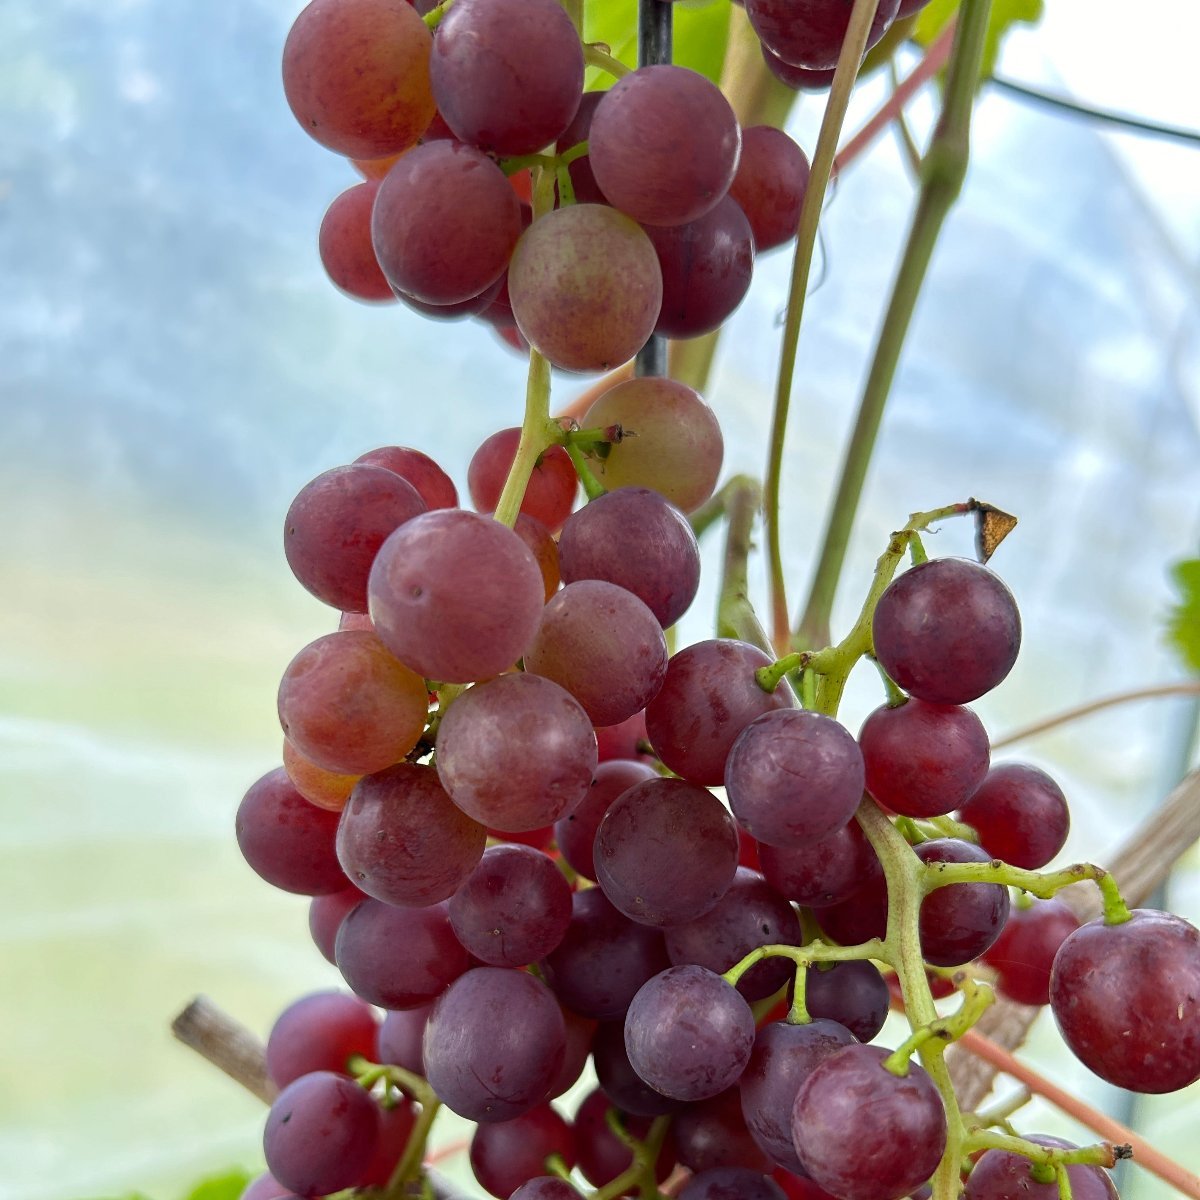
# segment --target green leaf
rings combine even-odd
[[[731,10],[726,0],[681,0],[674,4],[673,62],[703,74],[715,83],[719,82],[726,51]],[[614,56],[631,68],[637,65],[637,0],[606,0],[601,4],[585,4],[584,38],[589,43],[599,42],[607,45]],[[585,86],[589,89],[607,89],[613,82],[611,76],[595,69],[588,69]]]
[[[1033,24],[1040,20],[1044,7],[1043,0],[992,0],[981,71],[983,77],[989,76],[993,71],[1002,40],[1012,26],[1018,22]],[[932,0],[919,14],[914,36],[915,41],[927,47],[937,36],[959,8],[959,0]]]
[[[1173,607],[1168,619],[1167,636],[1169,642],[1187,668],[1200,674],[1200,558],[1178,562],[1171,569],[1171,577],[1180,596],[1179,602]]]

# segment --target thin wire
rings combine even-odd
[[[1133,133],[1143,134],[1181,142],[1190,145],[1200,145],[1200,130],[1154,122],[1147,119],[1116,111],[1087,105],[1042,91],[1003,76],[994,75],[987,81],[1000,90],[1038,105],[1092,121],[1113,125]]]

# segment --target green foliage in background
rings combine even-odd
[[[1169,642],[1187,668],[1200,674],[1200,559],[1180,561],[1171,568],[1171,576],[1180,598],[1170,613],[1167,633]]]
[[[993,0],[984,50],[981,72],[984,77],[992,75],[1002,40],[1015,23],[1036,23],[1043,14],[1043,0]],[[959,8],[959,0],[933,0],[918,14],[914,37],[921,46],[929,45]]]

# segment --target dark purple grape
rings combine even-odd
[[[599,204],[578,204],[551,212],[531,225],[518,241],[509,265],[508,284],[512,311],[521,335],[556,367],[578,371],[608,370],[630,360],[651,334],[661,306],[663,280],[652,242],[637,222],[614,208]]]
[[[392,287],[425,304],[452,305],[479,295],[501,277],[523,228],[518,200],[499,166],[481,151],[454,140],[429,141],[404,154],[381,182],[372,215],[372,239],[379,265]]]
[[[1002,581],[986,568],[963,558],[945,558],[927,561],[908,570],[893,581],[880,598],[873,617],[873,639],[876,658],[892,680],[915,697],[937,704],[966,704],[999,685],[1014,665],[1021,641],[1020,619],[1014,598]]]
[[[355,1055],[371,1059],[375,1049],[378,1021],[372,1008],[357,997],[336,992],[317,992],[302,997],[287,1007],[275,1021],[267,1040],[265,1057],[267,1074],[277,1087],[283,1088],[302,1076],[315,1071],[329,1071],[347,1075],[347,1061]]]
[[[287,101],[302,128],[318,142],[340,154],[362,159],[373,159],[401,153],[415,144],[434,116],[437,108],[429,84],[430,32],[407,0],[314,0],[298,16],[289,34],[283,51],[283,81]]]
[[[1033,1177],[1031,1161],[1018,1153],[994,1149],[983,1152],[966,1181],[965,1200],[1057,1200],[1059,1193],[1057,1181],[1041,1182]],[[1072,1200],[1119,1200],[1118,1194],[1109,1174],[1102,1167],[1071,1163],[1066,1169],[1071,1188]],[[1047,1148],[1076,1149],[1074,1145],[1061,1139],[1044,1135],[1026,1134],[1025,1139]]]
[[[560,154],[587,140],[593,115],[597,106],[606,94],[602,91],[584,92],[575,116],[556,142],[556,150]],[[576,203],[608,203],[595,181],[588,156],[584,154],[570,162],[568,169]]]
[[[633,997],[645,982],[670,965],[661,932],[631,921],[614,908],[600,888],[589,888],[572,895],[572,919],[562,943],[540,964],[547,982],[564,1004],[579,1014],[598,1020],[617,1020],[623,1018]]]
[[[1040,1006],[1049,1004],[1051,968],[1056,954],[1067,937],[1080,927],[1081,921],[1060,899],[1034,900],[1029,908],[1013,907],[1000,935],[982,957],[998,972],[997,989],[1001,994],[1021,1004]]]
[[[1055,957],[1050,980],[1050,1006],[1068,1047],[1085,1066],[1111,1084],[1144,1093],[1174,1092],[1200,1078],[1200,931],[1177,915],[1139,908],[1126,922],[1110,925],[1097,918],[1067,937]]]
[[[239,848],[250,867],[270,884],[285,891],[312,896],[343,891],[349,883],[337,860],[334,843],[339,815],[313,805],[299,794],[282,768],[277,768],[261,778],[248,790],[237,811],[235,829]]]
[[[676,1112],[683,1108],[683,1103],[665,1096],[653,1089],[637,1074],[629,1060],[625,1045],[624,1023],[620,1021],[601,1022],[596,1030],[592,1045],[593,1065],[601,1088],[614,1106],[624,1112],[650,1117]]]
[[[869,715],[860,732],[859,741],[866,770],[866,788],[879,803],[897,813],[922,818],[947,814],[962,805],[986,777],[991,747],[981,720],[969,709],[956,705],[932,704],[914,698],[896,706],[881,706]]]
[[[679,1200],[785,1200],[784,1192],[774,1180],[758,1172],[739,1167],[723,1167],[704,1171],[693,1176],[679,1194]]]
[[[252,1180],[240,1194],[239,1200],[278,1200],[289,1195],[289,1190],[272,1177],[269,1172],[265,1172]]]
[[[567,1181],[556,1175],[534,1177],[526,1182],[512,1194],[509,1200],[583,1200],[583,1195]]]
[[[437,737],[437,772],[454,803],[489,828],[515,832],[539,829],[560,819],[584,799],[596,767],[596,742],[591,723],[577,701],[556,683],[535,674],[513,673],[476,685],[458,698],[444,716]]]
[[[800,212],[810,173],[809,162],[802,149],[782,130],[770,125],[758,125],[743,129],[741,158],[729,193],[742,209],[751,227],[756,251],[761,253],[786,243],[796,236]]]
[[[379,1107],[380,1135],[375,1156],[363,1182],[365,1186],[385,1189],[406,1149],[417,1119],[417,1108],[407,1097],[401,1097],[398,1102],[388,1108]]]
[[[320,1070],[303,1076],[284,1089],[271,1105],[264,1132],[264,1153],[269,1171],[283,1186],[304,1197],[322,1196],[363,1183],[376,1152],[380,1133],[379,1110],[368,1092],[346,1076]]]
[[[760,842],[786,848],[804,847],[848,824],[862,799],[864,783],[863,755],[850,732],[833,718],[805,710],[783,709],[762,714],[743,729],[729,751],[724,777],[730,805],[741,826]]]
[[[852,5],[845,0],[746,0],[745,8],[751,24],[766,48],[787,63],[813,70],[835,68],[847,31]],[[868,34],[867,49],[878,42],[896,17],[899,0],[880,0]]]
[[[736,826],[728,811],[709,791],[678,779],[652,779],[628,789],[607,810],[595,838],[594,857],[598,883],[610,901],[624,914],[639,923],[662,928],[694,920],[713,908],[729,888],[737,869],[738,845]]]
[[[335,953],[338,966],[351,989],[368,1002],[389,1009],[413,1008],[431,1001],[468,968],[468,955],[451,930],[445,903],[405,910],[369,898],[356,907],[343,921],[336,937]]]
[[[901,1200],[931,1178],[944,1152],[947,1138],[946,1114],[935,1084],[922,1067],[910,1062],[906,1076],[894,1075],[882,1065],[891,1052],[885,1048],[853,1044],[840,1050],[818,1065],[800,1087],[792,1112],[792,1136],[802,1165],[818,1185],[842,1200]]]
[[[651,979],[636,993],[625,1019],[626,1050],[633,1068],[651,1087],[672,1098],[694,1102],[716,1095],[735,1084],[750,1058],[755,1035],[753,1014],[745,1000],[721,977],[702,967],[690,965],[670,968]]]
[[[459,1115],[476,1122],[510,1121],[543,1102],[565,1055],[565,1031],[561,1011],[548,987],[526,972],[480,966],[459,977],[437,1001],[427,1023],[422,1046],[427,1079],[444,1104]]]
[[[757,647],[730,638],[698,642],[671,657],[663,686],[646,711],[648,737],[665,765],[691,782],[706,786],[721,786],[730,749],[741,731],[758,717],[773,710],[794,707],[793,695],[782,681],[772,693],[765,692],[756,681],[755,672],[773,661]]]
[[[355,885],[376,899],[400,906],[424,906],[449,898],[477,866],[487,840],[487,830],[456,806],[441,786],[436,771],[430,766],[402,763],[361,779],[341,815],[337,836],[337,852],[343,869]]]
[[[773,76],[793,91],[820,92],[828,92],[832,84],[835,69],[810,69],[791,65],[772,52],[764,43],[761,47],[761,56],[765,64]]]
[[[648,487],[685,512],[692,512],[712,496],[722,467],[724,446],[721,431],[713,411],[696,391],[673,379],[647,376],[625,381],[605,391],[588,410],[581,422],[585,428],[608,428],[619,424],[625,434],[620,442],[611,442],[606,457],[592,456],[590,464],[599,481],[611,490],[627,487]],[[659,614],[665,626],[674,623]]]
[[[634,593],[605,580],[582,580],[570,583],[548,601],[537,633],[524,658],[525,671],[551,679],[574,696],[595,726],[614,725],[638,713],[656,695],[665,675],[668,655],[664,632],[654,613]]]
[[[1021,868],[1036,870],[1046,866],[1064,846],[1070,827],[1070,814],[1064,794],[1051,777],[1034,766],[1021,763],[1006,763],[994,767],[960,810],[959,819],[975,828],[981,844],[989,855]]]
[[[759,1146],[749,1131],[741,1108],[739,1089],[733,1086],[713,1097],[687,1105],[673,1119],[671,1129],[679,1162],[694,1172],[702,1172],[725,1168],[739,1168],[762,1173],[771,1169],[771,1160]]]
[[[750,1060],[739,1081],[742,1110],[748,1129],[761,1149],[777,1164],[791,1171],[803,1170],[792,1139],[791,1112],[800,1086],[820,1063],[837,1051],[853,1042],[853,1036],[845,1027],[831,1020],[816,1019],[806,1024],[791,1024],[778,1020],[758,1030]]]
[[[593,1037],[597,1028],[597,1022],[590,1018],[582,1016],[568,1008],[560,1006],[565,1026],[565,1050],[562,1066],[552,1082],[547,1094],[547,1099],[552,1100],[562,1095],[578,1081],[589,1059]]]
[[[851,820],[839,829],[808,845],[786,849],[758,844],[758,856],[761,870],[769,885],[782,896],[807,907],[820,908],[847,900],[870,881],[880,879],[882,870],[877,856],[856,821]]]
[[[698,964],[718,973],[728,970],[757,946],[780,944],[798,946],[804,942],[796,913],[788,902],[775,893],[758,872],[739,866],[732,884],[715,907],[696,920],[669,928],[665,933],[667,950],[673,965]],[[750,1002],[761,1000],[779,990],[794,975],[795,965],[786,958],[774,958],[755,965],[741,977],[736,989]]]
[[[663,301],[654,331],[662,336],[679,339],[699,336],[717,329],[738,307],[750,286],[756,245],[748,219],[736,201],[727,195],[716,206],[697,219],[679,226],[645,226],[657,253],[663,277]]]
[[[636,784],[656,778],[656,772],[645,763],[616,759],[598,764],[588,792],[582,802],[554,825],[554,838],[559,850],[573,870],[589,879],[595,879],[596,870],[593,855],[596,833],[609,806],[625,791]]]
[[[421,1048],[425,1025],[432,1008],[432,1002],[414,1008],[386,1012],[378,1029],[376,1044],[376,1061],[384,1064],[395,1065],[419,1075],[424,1076],[424,1066]]]
[[[521,967],[546,956],[560,944],[571,918],[571,888],[551,858],[531,847],[508,844],[488,848],[476,868],[449,901],[449,916],[456,935],[473,956],[494,967]]]
[[[509,669],[526,650],[537,628],[544,602],[544,581],[535,559],[518,535],[488,517],[458,509],[440,509],[412,519],[390,536],[381,548],[371,572],[368,589],[370,613],[382,641],[401,660],[426,678],[442,682],[465,683],[489,678]]]
[[[919,923],[922,954],[927,963],[944,967],[957,966],[975,959],[989,948],[999,935],[1008,917],[1010,904],[1008,889],[1001,884],[987,883],[959,883],[937,888],[926,896],[921,905]],[[915,846],[915,854],[925,863],[953,863],[990,862],[990,856],[979,847],[957,839],[936,839]]]
[[[591,164],[597,183],[610,203],[644,225],[676,225],[694,221],[717,205],[729,190],[736,168],[740,146],[740,131],[734,112],[718,87],[699,73],[673,65],[645,66],[622,78],[608,91],[594,113],[588,137]]]
[[[496,156],[517,156],[535,153],[559,136],[574,118],[583,90],[584,61],[579,36],[564,8],[555,0],[458,0],[437,27],[430,63],[431,87],[440,113],[458,138]]]
[[[872,962],[863,959],[810,966],[806,970],[805,1005],[810,1017],[830,1019],[848,1028],[860,1042],[870,1042],[882,1029],[890,1008],[890,992],[882,975]]]
[[[457,491],[451,479],[435,461],[421,451],[409,447],[387,446],[363,453],[354,462],[381,466],[398,474],[405,479],[417,490],[428,509],[449,508],[458,507]]]
[[[428,709],[428,693],[423,678],[394,656],[374,632],[347,630],[324,635],[301,650],[285,670],[278,693],[278,716],[285,735],[307,759],[335,774],[361,775],[382,770],[404,758],[415,746],[425,728]]]
[[[330,280],[345,294],[364,302],[395,302],[396,296],[378,264],[371,238],[371,215],[380,180],[374,179],[352,186],[333,200],[322,219],[318,239],[319,256]]]
[[[547,1159],[552,1155],[558,1155],[568,1170],[574,1166],[576,1157],[573,1130],[561,1116],[547,1104],[542,1104],[510,1120],[477,1124],[471,1141],[469,1155],[471,1167],[477,1181],[493,1196],[506,1200],[515,1191],[545,1171]]]
[[[642,744],[647,742],[644,711],[614,726],[597,727],[598,761],[602,763],[611,760],[627,760],[645,764],[650,762],[652,757]]]
[[[309,909],[309,929],[314,942],[324,958],[329,962],[336,965],[334,950],[336,936],[342,921],[349,912],[367,897],[355,887],[350,886],[339,891],[316,896],[312,899]]]
[[[628,590],[644,602],[665,629],[675,623],[690,605],[698,589],[700,570],[699,546],[689,523],[681,511],[656,492],[644,487],[619,487],[584,506],[565,522],[559,544],[559,564],[566,585],[585,580],[603,580]]]
[[[824,933],[841,945],[855,945],[873,938],[883,938],[886,934],[888,907],[887,890],[882,868],[878,868],[866,878],[865,882],[844,900],[814,910],[814,915]]]

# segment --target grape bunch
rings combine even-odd
[[[302,996],[281,1014],[267,1040],[266,1070],[278,1091],[263,1132],[267,1170],[246,1196],[453,1196],[425,1164],[427,1140],[441,1106],[474,1124],[469,1163],[480,1188],[501,1200],[677,1195],[687,1200],[898,1200],[929,1195],[1011,1200],[1067,1180],[1072,1192],[1110,1196],[1114,1149],[985,1129],[959,1109],[942,1055],[1000,994],[1051,1010],[1070,1049],[1103,1080],[1145,1092],[1175,1091],[1200,1077],[1200,932],[1171,914],[1127,909],[1109,875],[1089,865],[1052,869],[1070,828],[1064,792],[1033,764],[992,761],[988,734],[970,705],[1002,683],[1016,662],[1022,631],[1014,596],[990,569],[969,559],[926,559],[919,535],[933,519],[977,510],[976,502],[914,517],[880,561],[859,626],[843,643],[776,657],[752,627],[673,650],[667,635],[696,598],[701,560],[691,515],[715,502],[724,446],[715,416],[698,392],[668,378],[637,378],[605,389],[579,421],[550,422],[535,462],[519,471],[529,428],[495,430],[467,466],[469,508],[440,464],[413,447],[383,446],[320,475],[298,493],[284,520],[284,554],[299,583],[331,609],[330,631],[296,653],[278,687],[283,760],[245,793],[235,827],[246,862],[272,886],[310,898],[310,934],[349,989]],[[608,91],[583,93],[585,62],[597,60],[557,0],[457,0],[437,7],[398,0],[313,0],[296,21],[284,52],[284,89],[302,127],[366,176],[332,205],[321,228],[321,256],[335,284],[364,300],[397,298],[434,317],[479,315],[559,368],[593,371],[625,363],[654,332],[685,338],[719,326],[746,291],[753,255],[792,236],[808,168],[801,151],[777,129],[741,129],[722,93],[701,76],[666,64],[622,74]],[[850,6],[840,0],[745,0],[748,17],[781,71],[827,72],[839,54]],[[836,713],[847,674],[867,654],[879,665],[887,697],[853,733]],[[1055,892],[1086,879],[1101,887],[1105,916],[1083,925]],[[897,1045],[877,1044],[895,994],[913,1031]],[[921,5],[883,0],[869,39]],[[939,1016],[934,991],[960,1006]]]
[[[653,333],[684,339],[713,331],[735,310],[749,287],[755,255],[793,238],[808,176],[808,159],[788,135],[769,125],[742,129],[722,92],[701,74],[668,64],[643,67],[619,78],[609,90],[584,92],[585,54],[578,32],[558,0],[454,0],[431,30],[408,0],[314,0],[296,20],[284,51],[284,86],[300,125],[320,143],[352,160],[365,178],[334,199],[320,226],[319,251],[328,275],[341,290],[363,301],[398,300],[433,318],[480,317],[518,349],[533,346],[558,368],[597,371],[626,363]],[[531,193],[529,163],[546,166],[541,196]]]

